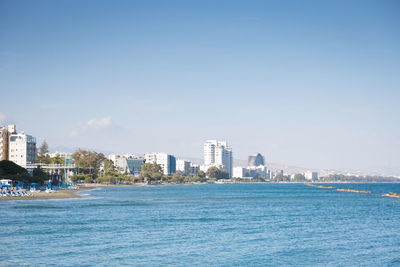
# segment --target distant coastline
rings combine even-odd
[[[248,181],[218,181],[213,183],[208,182],[200,183],[202,182],[182,183],[163,183],[147,184],[143,183],[123,184],[95,184],[97,183],[81,184],[79,185],[79,189],[63,190],[58,190],[54,193],[48,193],[44,191],[34,193],[32,196],[5,197],[1,197],[0,201],[19,200],[43,200],[60,199],[79,198],[83,197],[78,193],[85,191],[97,188],[114,187],[141,187],[162,186],[175,185],[179,186],[202,185],[214,184],[218,185],[231,184],[303,184],[307,186],[313,186],[317,188],[327,188],[329,187],[313,185],[314,184],[384,184],[397,183],[395,182],[358,182],[338,181],[332,182],[318,181],[310,183],[306,182],[296,182],[276,181],[270,182]],[[383,196],[400,198],[400,193],[390,193],[382,195]],[[338,191],[349,191],[349,189],[341,189]],[[334,188],[333,186],[328,188]]]

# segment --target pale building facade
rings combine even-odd
[[[25,166],[28,164],[34,164],[36,160],[36,139],[30,135],[28,135],[23,132],[19,133],[20,134],[14,133],[15,134],[10,134],[9,139],[9,160],[21,166]]]
[[[176,171],[181,173],[185,175],[189,175],[190,173],[191,163],[192,162],[181,159],[177,159],[176,162]]]
[[[254,178],[269,179],[269,170],[264,166],[250,166],[246,168],[240,167],[235,167],[233,170],[233,177],[236,178]]]
[[[318,180],[318,172],[313,172],[309,171],[309,172],[304,173],[304,176],[306,180]]]
[[[248,157],[248,166],[263,166],[265,164],[264,157],[259,153],[255,153],[257,154],[251,155]]]
[[[170,155],[166,153],[148,153],[150,154],[145,154],[145,159],[146,163],[155,163],[160,165],[163,171],[164,175],[170,175],[176,172],[176,158],[172,155]]]
[[[226,141],[208,140],[204,144],[204,163],[205,169],[214,166],[228,171],[230,177],[232,177],[233,171],[233,161],[232,150],[230,146],[228,145]]]
[[[9,160],[9,135],[11,134],[15,134],[16,132],[16,127],[13,123],[12,125],[8,125],[7,127],[0,127],[0,160]]]

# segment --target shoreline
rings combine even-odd
[[[387,184],[390,182],[345,182],[341,181],[333,182],[315,182],[311,183],[303,182],[256,182],[245,181],[241,182],[225,182],[203,183],[169,183],[147,184],[140,183],[134,184],[97,184],[93,183],[89,184],[83,184],[79,185],[79,189],[71,189],[67,190],[63,189],[59,190],[54,193],[48,193],[44,191],[36,192],[32,196],[28,196],[0,197],[0,201],[21,200],[40,200],[61,199],[78,198],[82,198],[79,192],[93,189],[97,188],[116,187],[139,187],[162,186],[180,186],[201,185],[216,184],[214,185],[235,184],[303,184],[306,186],[311,186],[316,188],[327,189],[335,189],[339,191],[358,193],[368,193],[366,192],[358,192],[358,190],[347,189],[341,188],[337,188],[330,186],[314,185],[317,184]],[[400,193],[389,193],[387,194],[383,194],[384,197],[400,198]]]
[[[98,187],[92,186],[83,186],[78,189],[74,189],[64,190],[66,189],[59,190],[54,193],[48,193],[44,191],[36,192],[31,196],[14,196],[2,197],[1,196],[0,201],[21,200],[31,200],[62,199],[77,198],[81,198],[82,196],[78,194],[80,192],[96,188]]]

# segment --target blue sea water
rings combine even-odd
[[[70,199],[23,201],[0,201],[1,212],[0,227],[0,266],[92,266],[112,266],[119,265],[142,266],[298,266],[400,266],[400,199],[380,197],[381,193],[400,192],[400,184],[347,184],[334,186],[344,188],[371,190],[373,194],[361,194],[309,187],[302,184],[252,184],[128,187],[109,187],[82,192],[86,197],[79,199]]]

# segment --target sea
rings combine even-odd
[[[389,192],[400,192],[400,184],[331,184],[337,188],[344,188],[373,191],[371,194],[354,193],[311,187],[300,184],[217,184],[195,185],[169,185],[134,187],[105,187],[81,192],[82,199],[26,200],[0,201],[0,266],[221,266],[400,266],[400,199],[384,197],[380,195]]]

